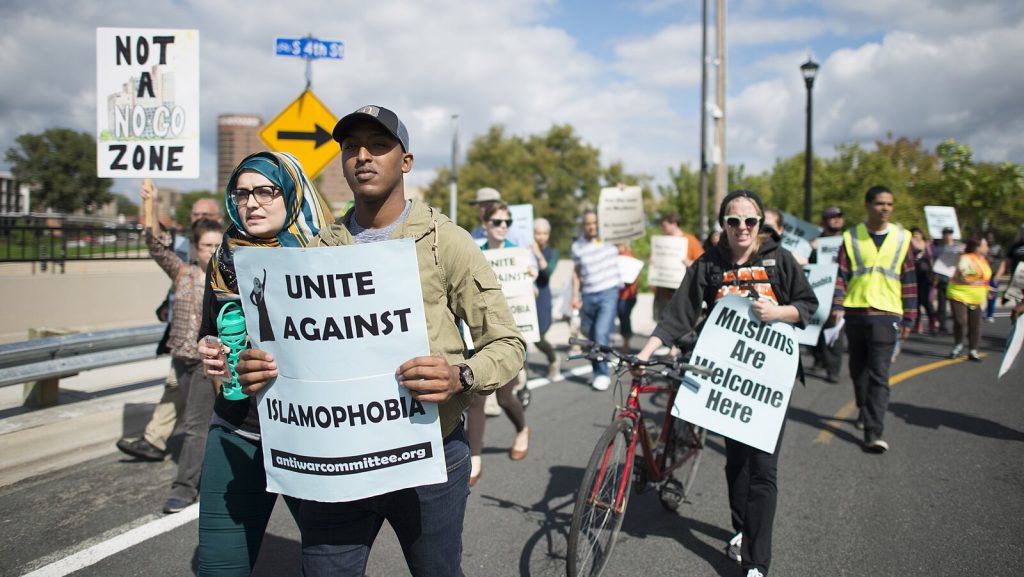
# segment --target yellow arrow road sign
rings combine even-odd
[[[331,131],[338,120],[310,90],[306,90],[293,102],[280,113],[260,131],[260,136],[269,147],[276,151],[288,152],[296,156],[309,178],[315,178],[340,151],[340,147],[332,140]]]

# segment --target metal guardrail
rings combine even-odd
[[[145,326],[56,336],[0,345],[0,387],[21,383],[64,377],[83,371],[154,358],[157,346],[167,325],[159,323]]]

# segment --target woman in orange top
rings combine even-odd
[[[947,287],[946,293],[953,311],[954,345],[949,358],[956,358],[963,352],[964,325],[966,325],[968,338],[968,358],[973,361],[980,361],[979,349],[982,308],[986,301],[992,271],[985,257],[988,252],[988,241],[983,238],[972,238],[965,243],[964,252],[959,259],[955,273]]]

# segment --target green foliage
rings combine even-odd
[[[118,214],[124,215],[129,217],[133,217],[139,215],[139,207],[124,195],[115,193],[113,196],[117,206],[117,210]]]
[[[996,242],[1008,246],[1016,237],[1017,227],[1024,222],[1024,168],[1014,163],[991,164],[975,162],[970,147],[948,138],[932,151],[923,147],[921,140],[889,136],[870,147],[854,144],[838,145],[830,158],[814,158],[812,212],[815,221],[825,207],[838,205],[846,214],[848,227],[863,221],[864,192],[875,184],[888,186],[897,198],[894,220],[907,227],[927,229],[923,211],[925,205],[955,206],[964,237],[993,233]],[[465,164],[459,167],[459,225],[472,230],[477,224],[477,213],[468,203],[479,187],[496,187],[508,203],[533,203],[535,215],[549,219],[553,226],[552,243],[565,254],[576,232],[576,218],[583,207],[596,206],[600,188],[620,183],[642,186],[651,228],[658,214],[679,212],[684,230],[699,234],[699,170],[686,164],[668,168],[669,184],[658,184],[655,196],[651,192],[651,176],[627,174],[620,162],[601,167],[598,149],[582,142],[570,125],[555,125],[546,133],[523,138],[506,134],[503,126],[495,126],[470,144]],[[760,193],[766,205],[803,216],[804,156],[802,152],[787,158],[778,158],[771,170],[749,176],[742,165],[728,167],[729,190],[744,188]],[[426,191],[427,200],[435,206],[448,207],[449,169],[443,167]],[[713,224],[719,208],[713,202],[714,179],[709,173],[709,224]],[[637,258],[647,257],[649,235],[632,243]]]
[[[112,180],[97,177],[96,164],[96,141],[91,134],[63,128],[50,128],[39,134],[22,134],[16,138],[16,145],[6,150],[5,160],[11,163],[11,171],[16,179],[33,184],[33,207],[44,207],[68,213],[81,209],[89,215],[113,199],[111,193]]]
[[[174,208],[174,212],[173,219],[187,230],[191,222],[191,206],[198,200],[202,198],[210,198],[217,202],[225,222],[228,222],[224,202],[224,195],[215,193],[208,191],[191,191],[181,195],[179,200]]]
[[[507,204],[533,204],[535,216],[548,219],[552,226],[551,244],[566,255],[576,233],[578,213],[586,206],[596,206],[601,188],[618,184],[639,185],[645,188],[645,197],[649,202],[648,177],[626,174],[619,162],[602,168],[599,149],[583,143],[570,125],[555,125],[546,133],[525,138],[507,135],[503,126],[497,124],[471,142],[466,154],[466,162],[458,167],[458,224],[470,231],[478,225],[477,211],[469,203],[479,188],[490,187],[498,190]],[[450,167],[438,169],[437,177],[426,187],[425,196],[428,203],[446,209],[449,203]]]
[[[699,200],[700,190],[700,169],[693,169],[687,164],[681,164],[678,169],[668,168],[671,185],[659,185],[658,190],[660,201],[657,212],[661,215],[675,213],[681,217],[680,227],[687,231],[699,231],[700,225]],[[711,189],[710,181],[707,186]]]

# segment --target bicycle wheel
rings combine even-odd
[[[689,499],[701,460],[706,440],[706,430],[687,422],[679,420],[675,424],[675,455],[677,460],[685,459],[685,461],[676,471],[682,486],[684,501]]]
[[[632,463],[627,458],[631,438],[633,434],[633,422],[627,419],[619,419],[606,429],[595,448],[584,474],[575,505],[568,541],[567,564],[567,577],[598,577],[602,573],[609,558],[623,520],[632,481]],[[622,498],[617,508],[614,502],[622,487]]]

